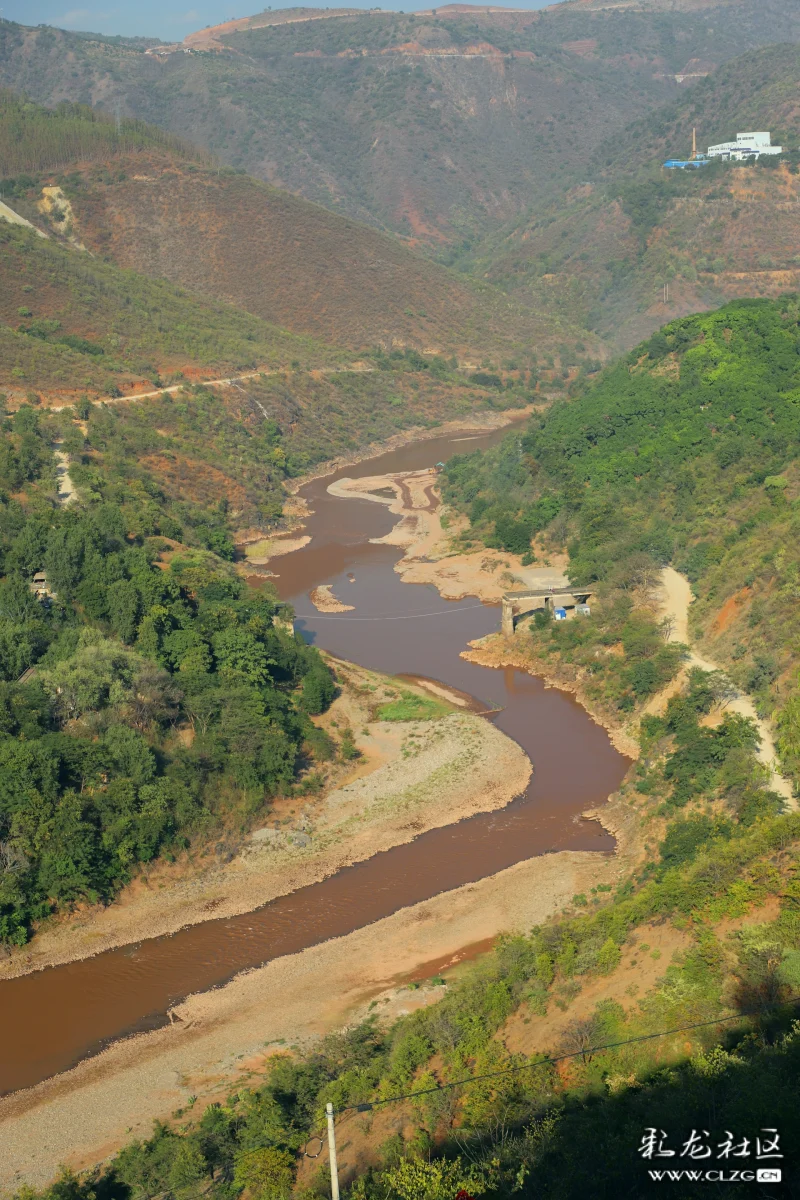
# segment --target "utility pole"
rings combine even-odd
[[[331,1190],[332,1200],[339,1200],[339,1192],[338,1165],[336,1147],[334,1121],[334,1112],[332,1102],[327,1102],[326,1109],[329,1151],[331,1182]]]

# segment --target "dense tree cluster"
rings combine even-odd
[[[3,437],[0,513],[0,940],[24,943],[32,922],[64,903],[111,898],[138,865],[188,845],[191,838],[206,836],[233,811],[245,819],[277,792],[291,787],[306,752],[330,750],[308,717],[328,706],[335,690],[331,674],[317,652],[280,625],[280,607],[272,592],[251,590],[222,559],[208,551],[183,549],[167,563],[158,557],[165,544],[147,536],[156,531],[181,533],[154,495],[100,477],[93,501],[59,509],[48,501],[52,455],[34,409],[22,407]],[[223,524],[202,525],[196,516],[196,538],[225,552],[230,543]],[[34,574],[44,571],[47,585],[38,595],[30,586]],[[8,496],[24,482],[34,485],[22,499]]]
[[[714,313],[676,320],[606,371],[573,402],[557,402],[543,417],[535,417],[524,437],[512,436],[496,451],[452,458],[444,471],[446,498],[468,512],[475,532],[490,544],[520,553],[529,548],[531,538],[561,514],[569,520],[572,577],[582,583],[610,576],[622,555],[644,551],[663,563],[672,557],[676,538],[690,534],[695,517],[712,500],[763,485],[797,455],[800,442],[800,302],[795,296],[779,301],[735,301]],[[694,551],[688,565],[698,574],[709,561],[709,546]]]

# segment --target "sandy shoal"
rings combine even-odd
[[[333,592],[332,585],[324,584],[316,587],[310,592],[309,597],[312,603],[318,611],[325,613],[341,613],[355,610],[354,606],[344,603]]]
[[[394,568],[406,583],[433,584],[444,599],[457,600],[473,595],[488,604],[499,604],[504,593],[524,586],[561,587],[565,582],[565,556],[555,556],[551,565],[523,566],[521,556],[505,551],[482,548],[476,551],[453,553],[450,545],[451,535],[460,522],[450,514],[448,529],[443,528],[441,517],[441,502],[438,494],[439,476],[435,469],[354,478],[344,477],[328,486],[328,494],[344,498],[358,497],[383,504],[400,519],[385,537],[372,539],[373,543],[397,546],[404,551]],[[390,489],[395,493],[393,497],[384,494]]]
[[[330,791],[301,814],[300,823],[285,831],[268,827],[255,832],[235,859],[163,881],[156,875],[147,883],[139,881],[107,908],[96,908],[40,932],[30,944],[0,964],[0,977],[8,978],[82,958],[122,945],[169,933],[193,923],[244,913],[426,832],[473,815],[503,808],[526,788],[533,767],[522,748],[489,722],[471,713],[455,712],[439,720],[406,723],[374,721],[369,725],[368,749],[350,781]]]
[[[506,930],[526,930],[569,905],[572,896],[602,882],[613,883],[624,871],[624,856],[564,851],[519,863],[496,875],[400,911],[358,931],[240,975],[225,987],[191,997],[174,1010],[181,1021],[162,1029],[119,1042],[69,1072],[0,1101],[0,1187],[11,1192],[25,1182],[34,1186],[46,1185],[62,1162],[79,1169],[103,1160],[133,1138],[149,1135],[154,1118],[166,1117],[194,1095],[200,1105],[225,1094],[235,1082],[261,1066],[265,1056],[285,1045],[304,1044],[361,1016],[372,998],[395,989],[419,964],[456,954],[461,948]],[[603,808],[604,821],[613,823],[613,815]]]

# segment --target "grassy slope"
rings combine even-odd
[[[115,389],[124,392],[131,384],[154,383],[176,371],[202,376],[247,371],[259,366],[288,366],[294,360],[310,366],[336,363],[344,356],[313,341],[277,330],[262,320],[213,299],[199,300],[171,284],[118,268],[71,247],[43,240],[26,230],[0,222],[0,388],[12,396],[32,390],[69,400],[78,392],[100,393]],[[71,346],[61,341],[65,336],[79,339]]]
[[[669,318],[714,306],[740,295],[777,295],[798,285],[795,207],[800,197],[800,178],[784,170],[720,166],[690,176],[664,173],[660,165],[667,157],[689,153],[692,126],[696,126],[701,147],[730,137],[742,128],[770,128],[776,143],[795,148],[800,140],[800,110],[796,100],[800,69],[800,50],[795,44],[760,49],[720,68],[678,101],[640,119],[620,136],[600,148],[585,175],[596,182],[573,188],[561,201],[491,239],[462,265],[540,306],[550,305],[571,321],[585,322],[623,347],[634,344]],[[669,305],[662,300],[664,282],[670,283]]]
[[[691,58],[714,65],[766,41],[790,40],[799,34],[796,7],[780,0],[766,11],[760,3],[720,4],[699,11],[586,11],[586,6],[561,6],[548,12],[431,17],[399,14],[363,15],[244,31],[222,38],[228,52],[153,60],[140,47],[4,23],[1,80],[43,102],[123,95],[127,112],[203,143],[224,161],[362,219],[439,245],[442,238],[460,240],[511,218],[530,203],[564,189],[565,180],[579,177],[595,146],[643,110],[657,106],[674,93],[675,84],[660,76],[684,70]],[[418,51],[493,45],[505,58],[420,57]]]

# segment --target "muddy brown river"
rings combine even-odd
[[[535,767],[528,789],[502,811],[479,815],[431,832],[238,917],[211,920],[159,937],[0,983],[0,1093],[28,1087],[72,1066],[117,1038],[166,1024],[170,1007],[192,993],[221,985],[241,971],[361,928],[402,908],[491,875],[519,861],[561,849],[609,852],[615,843],[598,822],[581,819],[580,812],[603,801],[620,783],[629,762],[612,747],[607,735],[572,698],[515,669],[495,670],[466,662],[459,654],[470,640],[499,628],[499,609],[482,605],[474,598],[448,603],[432,587],[402,583],[393,568],[401,553],[396,547],[370,545],[369,539],[386,535],[398,518],[371,500],[332,498],[325,489],[333,479],[421,469],[459,453],[490,445],[506,435],[508,429],[477,437],[446,437],[421,442],[342,470],[302,489],[314,512],[308,524],[311,545],[272,563],[281,596],[295,604],[297,629],[311,642],[341,657],[384,672],[426,676],[470,694],[490,709],[502,709],[492,720],[526,750]],[[312,588],[326,583],[355,610],[341,614],[319,614],[307,596]]]

